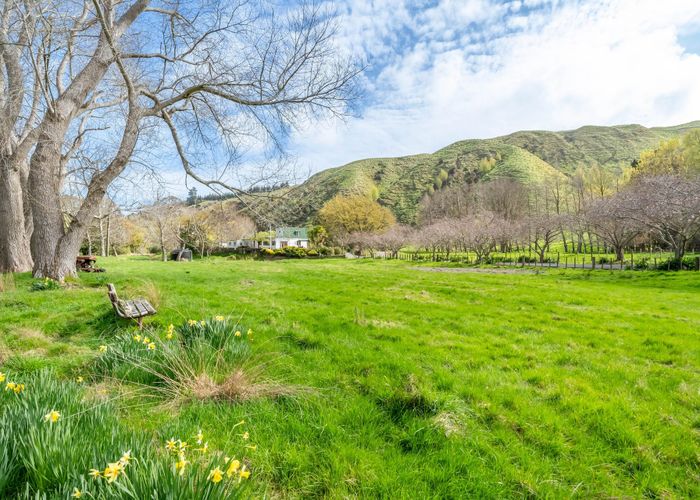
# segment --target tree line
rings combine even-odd
[[[657,148],[643,152],[630,168],[615,172],[600,166],[578,169],[571,175],[559,175],[540,183],[529,184],[505,178],[476,183],[459,183],[427,194],[421,202],[418,224],[414,227],[395,224],[389,210],[368,198],[340,196],[328,203],[319,213],[319,222],[337,243],[353,247],[359,252],[382,252],[395,257],[402,248],[411,247],[449,256],[452,252],[472,252],[478,261],[486,261],[493,252],[527,251],[534,253],[542,263],[555,242],[561,243],[565,252],[582,253],[601,249],[615,254],[616,261],[624,261],[626,250],[632,247],[662,248],[673,253],[676,259],[681,259],[691,245],[699,245],[700,229],[700,131],[694,130],[681,138],[662,142]]]

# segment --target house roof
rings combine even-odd
[[[276,229],[276,238],[303,239],[308,239],[307,233],[307,229],[304,227],[282,227]]]

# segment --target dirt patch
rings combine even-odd
[[[428,272],[449,273],[461,274],[462,273],[499,274],[539,274],[539,270],[523,269],[484,268],[459,268],[437,267],[423,267],[415,266],[411,269]]]

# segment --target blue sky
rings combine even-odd
[[[352,118],[306,124],[292,134],[288,143],[301,172],[311,173],[366,157],[395,156],[434,151],[460,139],[492,137],[523,129],[566,130],[588,124],[640,123],[647,126],[668,125],[700,119],[700,0],[376,0],[344,0],[331,2],[340,14],[339,49],[362,58],[370,64],[364,77],[366,91]],[[176,192],[181,192],[182,178],[178,172],[168,175]]]

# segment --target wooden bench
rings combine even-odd
[[[124,300],[119,299],[114,285],[110,283],[107,285],[109,298],[116,313],[119,317],[137,321],[139,327],[141,330],[143,318],[147,316],[156,314],[156,311],[150,303],[146,299]]]

